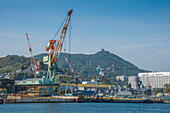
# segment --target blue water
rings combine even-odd
[[[33,103],[29,104],[8,104],[0,105],[0,113],[170,113],[170,104],[152,104],[134,103]]]

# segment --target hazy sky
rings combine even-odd
[[[0,58],[10,54],[29,56],[27,41],[25,36],[25,32],[29,34],[30,40],[32,47],[34,55],[41,53],[46,53],[45,48],[48,42],[54,35],[61,24],[67,13],[67,11],[73,8],[74,9],[71,22],[72,26],[71,45],[71,53],[78,53],[91,54],[95,53],[100,50],[103,46],[105,50],[109,51],[117,55],[143,69],[148,69],[154,71],[170,71],[170,0],[0,0]],[[68,47],[68,33],[67,31],[66,43],[66,47]]]

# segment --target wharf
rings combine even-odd
[[[75,103],[73,102],[77,103],[81,103],[88,102],[92,103],[94,102],[107,103],[105,102],[110,103],[164,103],[163,101],[154,99],[144,100],[146,99],[141,99],[125,98],[108,98],[96,99],[90,98],[92,99],[81,99],[77,96],[61,96],[45,97],[36,97],[20,96],[9,96],[5,99],[5,103]]]
[[[142,99],[138,99],[126,98],[109,98],[111,99],[107,98],[109,99],[105,98],[107,99],[78,99],[77,103],[78,102],[102,102],[107,103],[105,102],[112,103],[163,103],[163,101],[154,99],[146,100]]]
[[[24,96],[8,96],[6,100],[5,98],[5,103],[62,103],[77,102],[75,101],[79,98],[75,96],[69,96],[65,97],[67,96],[62,96],[48,97],[38,97]]]

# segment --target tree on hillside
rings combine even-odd
[[[165,84],[164,87],[163,92],[166,93],[170,93],[170,84]]]

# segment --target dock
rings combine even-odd
[[[45,97],[30,97],[26,96],[28,97],[22,96],[9,96],[5,99],[5,103],[7,104],[14,103],[83,103],[88,102],[93,103],[93,102],[97,103],[95,102],[106,103],[165,103],[161,100],[155,99],[141,99],[135,98],[137,99],[131,98],[105,98],[95,99],[97,98],[82,99],[77,96],[61,96]]]

